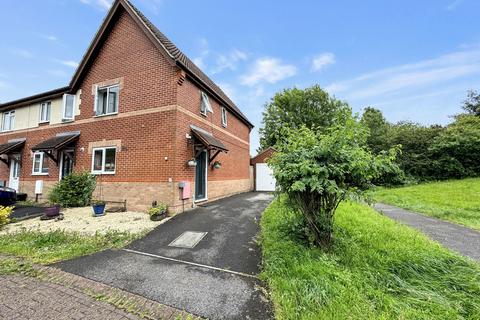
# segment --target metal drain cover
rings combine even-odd
[[[169,244],[168,246],[174,247],[187,248],[193,248],[204,238],[207,233],[208,232],[205,232],[187,231],[183,233]]]

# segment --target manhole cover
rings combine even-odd
[[[188,248],[193,248],[204,238],[207,233],[208,232],[202,232],[186,231],[169,244],[169,246],[173,247]]]

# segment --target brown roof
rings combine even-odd
[[[33,152],[34,151],[44,151],[59,150],[67,146],[78,139],[80,134],[77,132],[73,133],[70,133],[60,134],[56,136],[46,140],[38,144],[31,148]]]
[[[25,140],[20,140],[18,141],[10,142],[3,144],[0,145],[0,155],[7,154],[12,153],[10,152],[16,151],[21,148],[25,144]]]
[[[191,129],[194,136],[208,149],[217,149],[223,151],[228,151],[228,150],[225,145],[211,134],[195,126],[191,125]]]

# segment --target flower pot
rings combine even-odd
[[[55,217],[59,215],[60,211],[60,205],[52,205],[54,206],[47,207],[44,209],[44,213],[46,217]]]
[[[221,168],[221,164],[216,163],[216,164],[213,165],[214,169],[220,169]]]
[[[154,215],[152,215],[150,216],[150,220],[155,221],[159,221],[163,220],[166,216],[166,212],[164,212]]]
[[[197,163],[195,160],[189,160],[187,163],[187,165],[191,167],[195,167]]]
[[[103,204],[100,204],[96,205],[92,205],[93,210],[94,214],[94,216],[100,216],[104,215],[105,207],[107,205]]]

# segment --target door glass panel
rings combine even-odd
[[[202,199],[206,197],[206,152],[201,152],[201,154],[197,157],[196,174],[195,188],[196,194],[195,198],[198,199]]]

